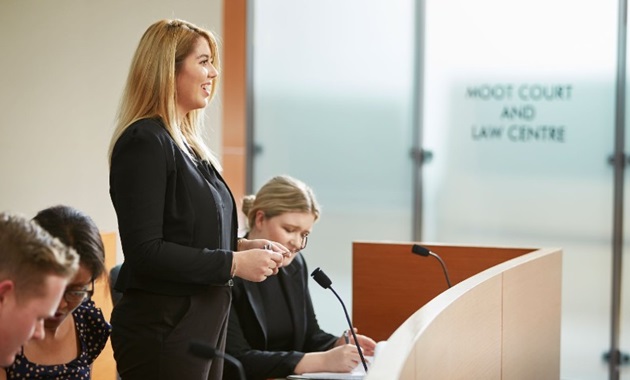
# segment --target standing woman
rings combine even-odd
[[[198,340],[224,351],[228,311],[230,306],[232,277],[238,276],[251,281],[262,281],[277,272],[287,248],[267,240],[237,240],[237,215],[232,194],[219,173],[220,166],[202,139],[204,110],[216,90],[219,62],[216,39],[209,32],[183,20],[161,20],[150,26],[141,39],[131,64],[110,149],[110,195],[117,215],[124,259],[115,287],[124,294],[112,312],[112,343],[119,373],[124,380],[143,379],[221,379],[223,361],[194,358],[188,352],[190,341]]]

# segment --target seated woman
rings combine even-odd
[[[13,364],[4,370],[0,369],[0,379],[21,379],[25,378],[42,379],[91,379],[91,366],[104,347],[110,334],[111,328],[100,311],[90,299],[94,290],[94,282],[105,272],[104,259],[104,247],[98,229],[90,217],[75,209],[65,206],[57,206],[40,211],[34,219],[38,224],[63,243],[72,248],[79,254],[80,259],[78,272],[68,284],[54,316],[44,320],[45,339],[30,341],[25,345]]]
[[[240,360],[249,379],[283,378],[289,375],[310,372],[349,372],[361,362],[352,337],[348,345],[343,337],[337,337],[321,330],[316,319],[308,287],[309,276],[305,261],[300,251],[306,247],[307,239],[313,225],[319,216],[319,207],[311,189],[299,180],[286,176],[279,176],[271,179],[256,194],[245,197],[242,208],[249,225],[248,239],[267,239],[281,243],[292,252],[286,256],[277,276],[270,276],[264,282],[256,283],[234,278],[232,309],[229,317],[226,352]],[[376,344],[372,339],[361,335],[356,335],[365,355],[372,355]],[[224,379],[238,378],[234,368],[227,361],[224,366]]]

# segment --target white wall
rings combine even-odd
[[[110,231],[117,229],[116,217],[109,198],[107,152],[117,108],[132,55],[143,32],[154,21],[164,18],[181,18],[211,30],[220,38],[222,33],[222,0],[135,0],[131,2],[119,0],[97,1],[73,0],[40,1],[32,0],[2,0],[0,6],[0,210],[18,212],[31,216],[38,210],[56,204],[68,204],[83,210],[93,217],[101,230]],[[210,145],[215,152],[220,153],[220,94],[207,112],[211,138]]]

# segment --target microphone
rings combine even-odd
[[[207,359],[222,358],[234,365],[237,369],[241,380],[246,380],[245,372],[243,367],[240,361],[232,356],[226,353],[222,353],[218,350],[211,346],[201,342],[196,341],[190,343],[189,348],[189,353],[198,358]]]
[[[345,305],[340,297],[332,287],[332,282],[328,276],[318,267],[310,274],[313,278],[322,288],[326,289],[330,289],[337,298],[341,304],[343,308],[344,313],[349,326],[350,331],[354,339],[355,344],[359,353],[362,364],[366,373],[367,373],[368,369],[367,364],[364,357],[353,327],[346,308]]]
[[[419,255],[424,257],[429,256],[429,255],[434,257],[440,262],[449,288],[452,286],[451,283],[448,272],[446,268],[445,264],[441,258],[436,254],[432,252],[428,249],[424,247],[417,244],[412,245],[412,252]]]

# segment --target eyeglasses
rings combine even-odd
[[[66,289],[64,293],[63,298],[70,304],[79,304],[90,298],[94,293],[94,282],[92,279],[91,285],[91,289]]]
[[[308,239],[308,235],[302,235],[301,238],[301,244],[302,242],[300,249],[301,250],[305,249],[307,245]]]

